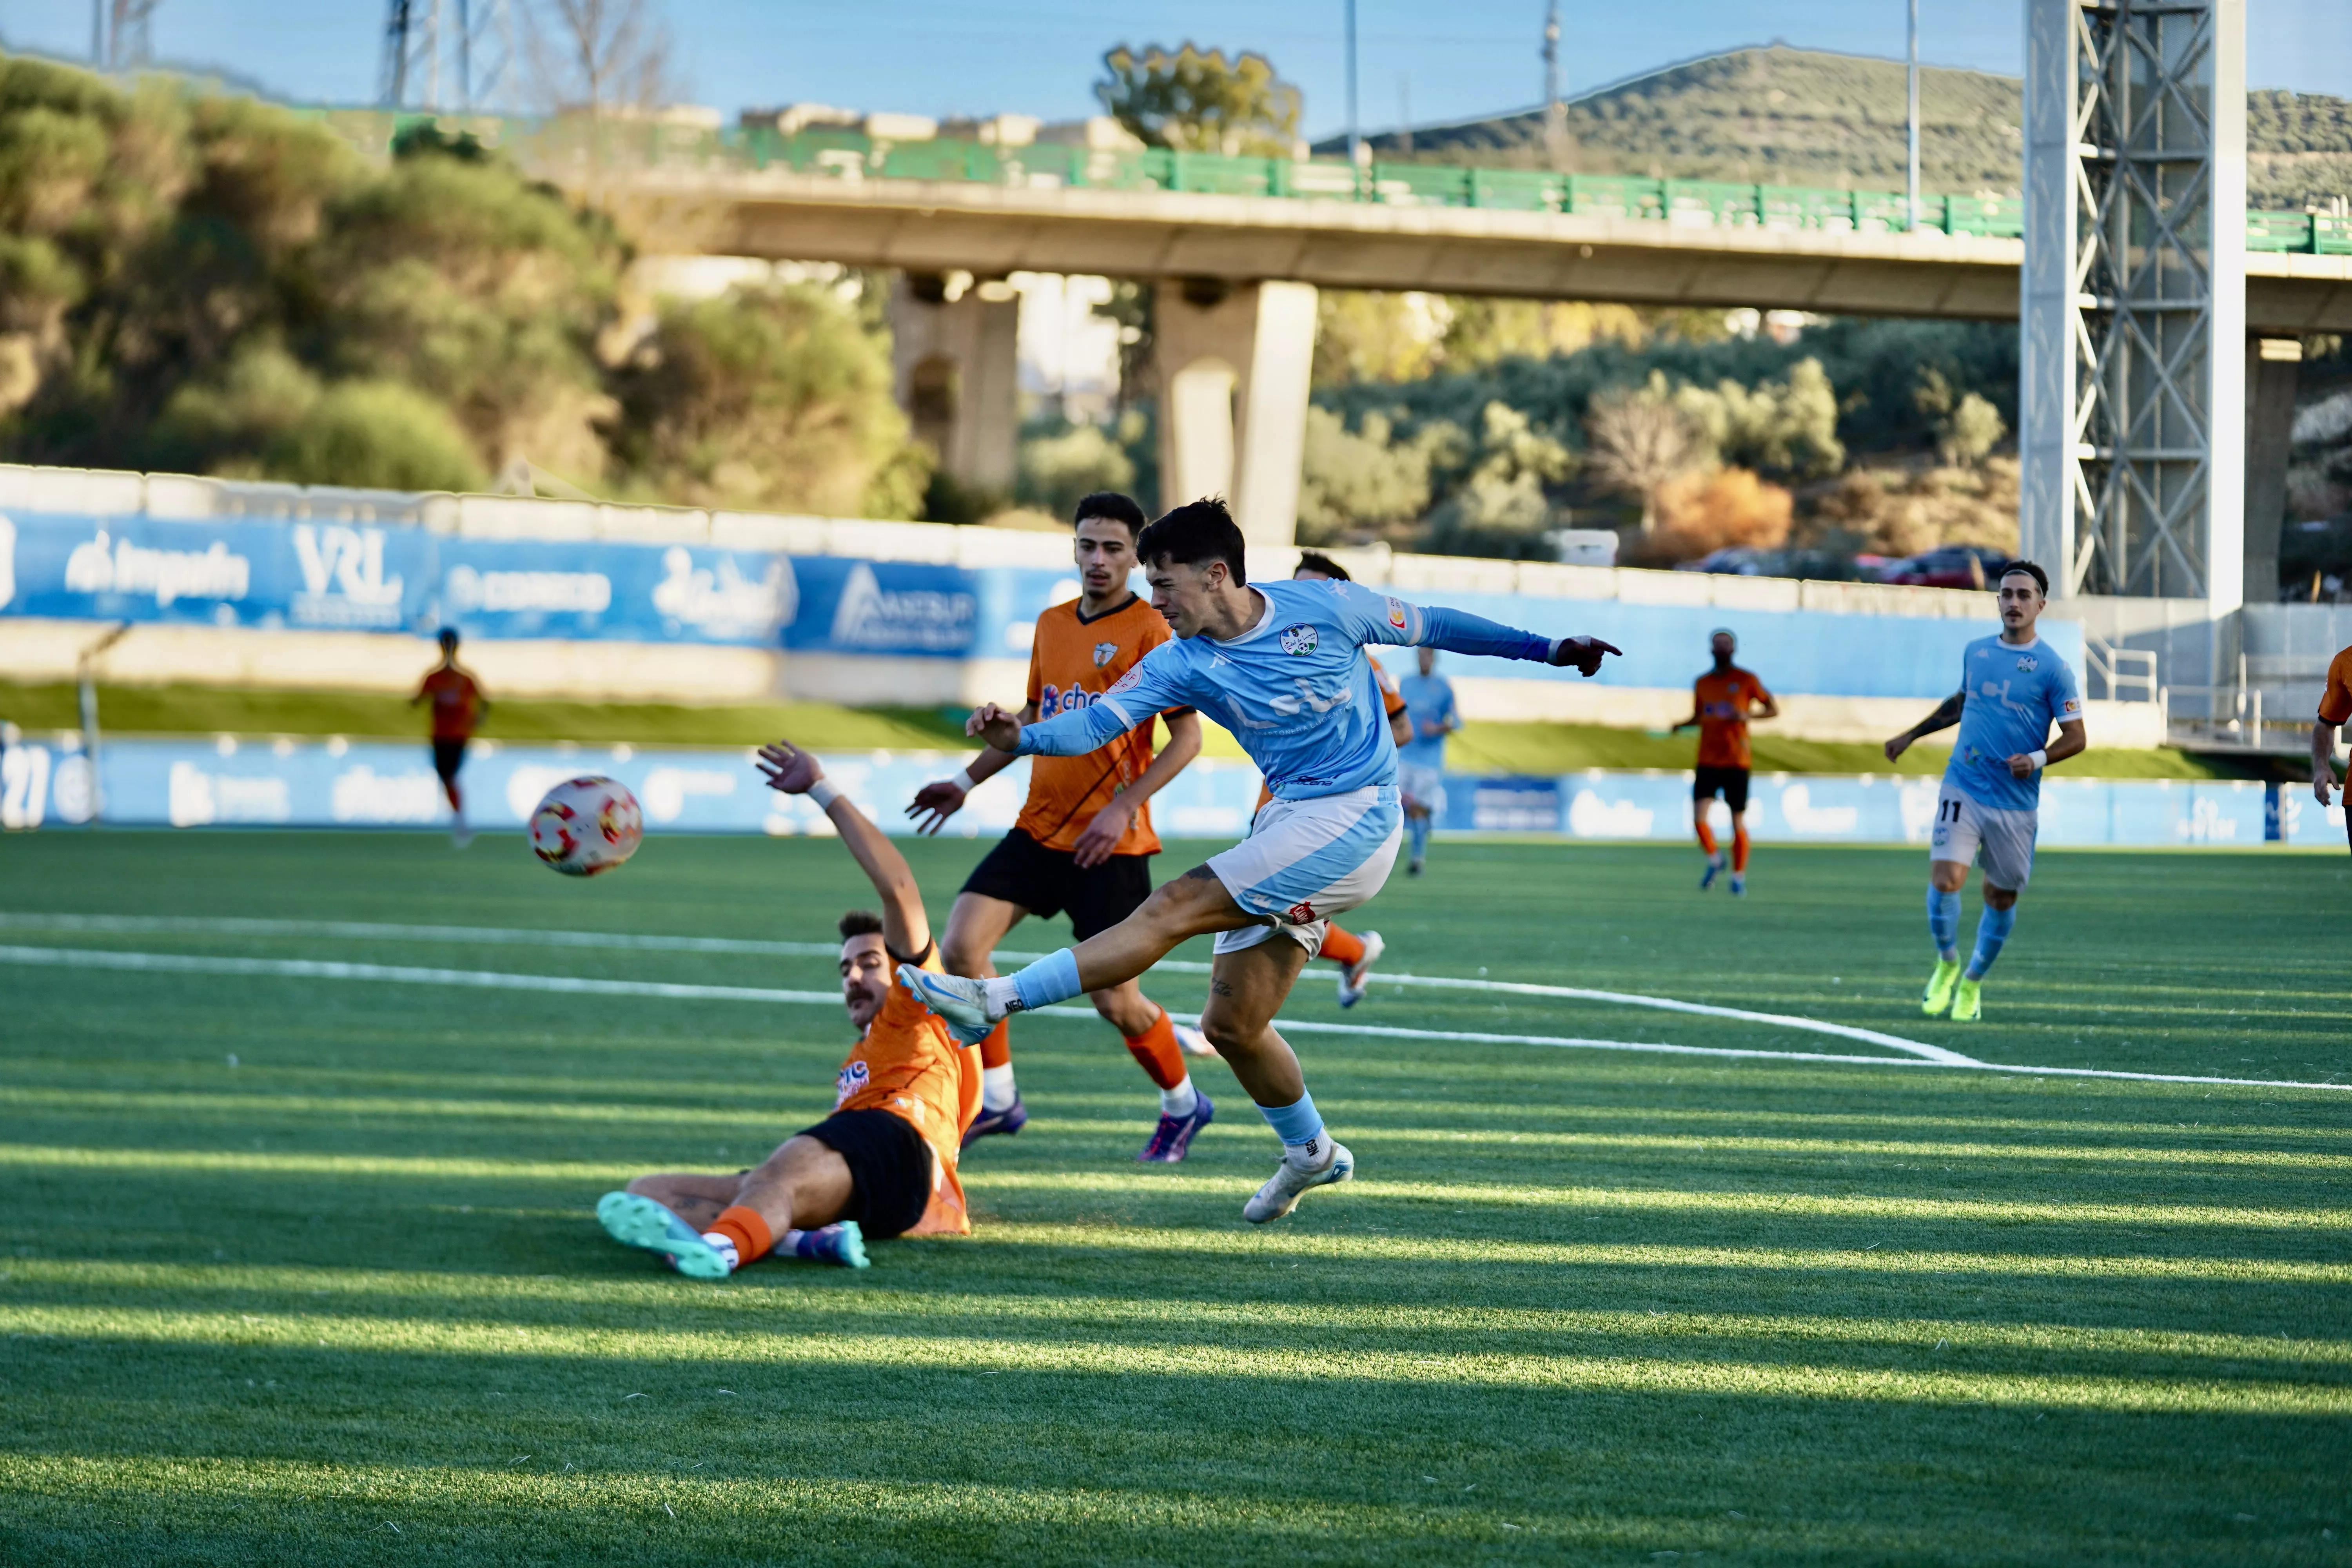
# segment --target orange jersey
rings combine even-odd
[[[436,668],[424,679],[416,697],[430,701],[432,740],[469,740],[477,725],[482,697],[478,685],[469,674],[454,668]]]
[[[1748,740],[1748,713],[1753,703],[1769,700],[1769,692],[1753,674],[1736,667],[1725,673],[1708,672],[1695,682],[1695,706],[1699,721],[1700,739],[1696,764],[1701,767],[1749,769],[1752,762]]]
[[[2332,724],[2342,725],[2352,720],[2352,647],[2346,647],[2335,656],[2328,668],[2326,685],[2317,712],[2320,720]]]
[[[1148,653],[1173,637],[1166,620],[1139,595],[1090,621],[1080,617],[1077,600],[1056,605],[1037,617],[1026,696],[1041,721],[1097,700]],[[1152,760],[1151,723],[1147,722],[1083,757],[1032,757],[1028,796],[1015,826],[1043,847],[1069,852],[1095,816],[1140,776]],[[1113,852],[1121,855],[1152,855],[1160,849],[1145,802]]]
[[[933,1188],[923,1215],[908,1235],[970,1234],[971,1226],[957,1169],[961,1138],[979,1110],[981,1079],[978,1047],[961,1047],[945,1026],[901,982],[894,981],[883,1006],[843,1063],[837,1077],[836,1110],[883,1110],[908,1121],[933,1153]],[[935,944],[921,967],[943,973]]]
[[[1386,717],[1391,723],[1405,711],[1407,705],[1395,681],[1377,660],[1370,660],[1374,679],[1381,695]],[[1270,790],[1262,784],[1260,797],[1253,813],[1262,808],[1273,799]]]

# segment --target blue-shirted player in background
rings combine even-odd
[[[1979,1020],[1981,979],[2001,950],[2014,922],[2016,902],[2030,878],[2038,823],[2039,783],[2044,767],[2083,752],[2087,743],[2075,674],[2057,653],[2038,639],[2034,624],[2046,604],[2047,578],[2041,567],[2021,560],[2003,568],[1997,580],[2002,633],[1967,645],[1962,686],[1925,721],[1885,743],[1890,763],[1920,737],[1959,723],[1959,733],[1942,784],[1931,844],[1928,919],[1938,957],[1923,995],[1922,1011],[1964,1023]],[[1963,971],[1958,953],[1960,891],[1980,849],[1983,861],[1983,908],[1973,952]]]
[[[1178,640],[1157,647],[1092,704],[1028,726],[993,704],[976,710],[966,728],[995,748],[1022,754],[1083,755],[1167,708],[1191,706],[1230,727],[1273,791],[1244,842],[1162,887],[1122,922],[1008,976],[977,981],[901,967],[900,976],[962,1038],[976,1042],[1010,1012],[1041,1007],[1135,978],[1188,938],[1217,932],[1211,991],[1200,1025],[1283,1142],[1284,1159],[1243,1211],[1255,1224],[1286,1215],[1306,1189],[1351,1177],[1353,1155],[1326,1134],[1295,1055],[1271,1023],[1331,918],[1372,898],[1393,867],[1401,832],[1396,751],[1365,645],[1434,646],[1460,652],[1571,666],[1590,676],[1615,648],[1590,637],[1549,638],[1449,609],[1416,606],[1342,580],[1247,583],[1242,534],[1221,500],[1201,500],[1173,510],[1143,531],[1136,555]]]
[[[1462,727],[1450,681],[1433,673],[1437,650],[1425,645],[1417,650],[1419,673],[1399,682],[1414,739],[1400,752],[1398,775],[1411,842],[1408,874],[1416,877],[1423,873],[1433,816],[1444,811],[1445,799],[1443,783],[1446,735]]]

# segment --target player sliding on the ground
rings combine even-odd
[[[1137,551],[1160,609],[1180,639],[1155,649],[1097,702],[1030,727],[992,704],[974,711],[967,731],[1016,754],[1080,755],[1167,707],[1192,704],[1228,724],[1271,785],[1276,800],[1254,819],[1247,840],[1162,887],[1120,924],[1006,977],[974,982],[902,965],[898,974],[964,1039],[976,1042],[1010,1012],[1041,1007],[1136,977],[1188,938],[1217,932],[1210,994],[1201,1025],[1285,1146],[1275,1173],[1244,1205],[1244,1218],[1262,1224],[1287,1214],[1306,1189],[1352,1176],[1353,1156],[1327,1135],[1295,1055],[1270,1023],[1332,916],[1376,894],[1393,865],[1401,830],[1394,747],[1363,649],[1369,644],[1420,645],[1575,667],[1589,676],[1614,648],[1590,638],[1548,638],[1448,609],[1420,607],[1342,582],[1246,584],[1243,536],[1221,500],[1201,500],[1172,510],[1144,531]]]
[[[597,1216],[614,1239],[665,1256],[678,1271],[697,1279],[719,1279],[769,1253],[857,1268],[866,1267],[865,1242],[902,1235],[968,1234],[971,1227],[958,1173],[960,1139],[979,1108],[978,1052],[958,1043],[916,995],[893,981],[894,964],[912,972],[938,964],[919,888],[902,855],[853,804],[824,780],[814,757],[781,741],[761,751],[761,767],[772,789],[807,795],[821,806],[881,899],[881,913],[852,910],[840,919],[843,1001],[860,1037],[838,1072],[835,1112],[784,1142],[760,1167],[736,1175],[668,1173],[642,1176],[599,1201]]]
[[[1161,847],[1151,823],[1148,801],[1197,755],[1201,743],[1200,718],[1187,707],[1164,712],[1170,744],[1154,757],[1150,717],[1085,757],[1038,758],[1031,767],[1027,797],[1014,826],[970,874],[950,911],[942,941],[944,966],[958,976],[994,976],[993,950],[1026,914],[1046,920],[1066,910],[1075,938],[1083,941],[1129,915],[1150,893],[1150,858]],[[1096,700],[1170,634],[1166,621],[1128,586],[1144,517],[1135,500],[1117,492],[1097,492],[1076,507],[1074,559],[1081,576],[1080,598],[1050,607],[1038,616],[1034,632],[1024,722],[1050,718]],[[1171,1163],[1184,1160],[1194,1135],[1213,1117],[1213,1104],[1189,1079],[1180,1027],[1130,980],[1093,993],[1092,1001],[1160,1091],[1160,1121],[1138,1161]],[[1027,1121],[1012,1065],[1007,1026],[1002,1020],[982,1044],[982,1108],[965,1139],[1017,1133]],[[924,785],[906,814],[932,834],[962,805],[970,790],[1013,762],[1008,753],[986,749],[958,777]]]
[[[1675,731],[1696,726],[1700,732],[1694,787],[1694,816],[1696,837],[1707,860],[1699,889],[1706,891],[1725,868],[1707,818],[1714,798],[1720,793],[1729,814],[1734,835],[1729,860],[1731,896],[1744,896],[1749,840],[1745,821],[1752,761],[1748,739],[1749,720],[1775,718],[1779,711],[1775,700],[1755,675],[1733,663],[1738,639],[1729,630],[1717,630],[1709,640],[1715,668],[1694,682],[1694,715],[1675,726]]]
[[[1966,646],[1962,687],[1923,721],[1885,743],[1885,754],[1894,762],[1917,739],[1957,723],[1961,727],[1940,790],[1932,837],[1927,912],[1938,959],[1923,994],[1922,1012],[1967,1023],[1980,1019],[1982,978],[2000,953],[2015,922],[2015,906],[2030,878],[2036,839],[2040,778],[2046,766],[2082,753],[2087,743],[2075,676],[2063,658],[2036,637],[2035,623],[2046,604],[2047,577],[2039,565],[2020,560],[2003,568],[1996,579],[2002,632]],[[1980,848],[1983,861],[1982,910],[1974,949],[1963,971],[1957,950],[1961,889]]]

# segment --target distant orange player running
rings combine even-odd
[[[1034,759],[1026,801],[1014,826],[971,873],[951,910],[941,943],[947,972],[969,977],[992,976],[994,951],[1021,919],[1068,913],[1074,936],[1082,941],[1119,923],[1151,895],[1150,859],[1161,847],[1150,818],[1149,799],[1197,755],[1201,743],[1200,717],[1188,708],[1163,713],[1169,745],[1154,756],[1150,721],[1083,757]],[[1114,491],[1082,499],[1074,511],[1074,561],[1080,572],[1081,595],[1040,614],[1033,635],[1024,721],[1034,721],[1096,702],[1147,654],[1174,637],[1167,621],[1129,585],[1144,517],[1136,501]],[[1160,1091],[1160,1121],[1139,1161],[1176,1163],[1213,1115],[1213,1104],[1191,1080],[1184,1058],[1187,1036],[1213,1055],[1197,1032],[1176,1025],[1131,979],[1089,997]],[[1018,1132],[1027,1120],[1010,1058],[1006,1023],[1002,1020],[982,1043],[983,1105],[967,1140]],[[1013,762],[1012,753],[985,748],[961,775],[924,785],[908,810],[921,832],[933,833],[962,805],[970,790]]]
[[[408,705],[431,701],[431,744],[434,767],[453,812],[452,840],[461,848],[470,843],[472,835],[467,822],[458,777],[469,742],[491,706],[473,676],[457,666],[456,657],[460,637],[454,628],[445,627],[437,634],[443,661],[426,676]]]
[[[1749,840],[1744,816],[1748,801],[1751,756],[1748,737],[1749,720],[1777,717],[1777,702],[1755,675],[1733,663],[1738,639],[1727,629],[1711,635],[1714,668],[1694,682],[1694,715],[1674,728],[1697,727],[1700,732],[1694,788],[1694,816],[1697,841],[1708,858],[1699,889],[1706,891],[1725,868],[1706,816],[1714,798],[1720,793],[1730,813],[1733,828],[1729,890],[1734,897],[1744,896]]]
[[[919,887],[900,851],[828,780],[814,756],[781,741],[761,750],[759,765],[772,789],[806,795],[824,811],[882,901],[880,913],[854,910],[839,919],[844,1005],[861,1035],[837,1073],[835,1108],[829,1117],[786,1140],[760,1167],[730,1175],[675,1173],[642,1175],[598,1202],[598,1219],[614,1240],[656,1253],[688,1277],[717,1280],[768,1254],[857,1268],[868,1265],[864,1243],[901,1235],[969,1234],[971,1227],[958,1170],[961,1138],[979,1110],[978,1049],[961,1046],[894,974],[898,963],[940,969]]]
[[[2312,735],[2313,791],[2319,806],[2328,807],[2336,780],[2333,765],[2334,747],[2337,728],[2352,722],[2352,647],[2347,647],[2331,659]],[[2348,841],[2352,841],[2352,784],[2347,784],[2346,819]]]
[[[1385,942],[1380,932],[1368,931],[1359,936],[1330,921],[1315,958],[1335,962],[1340,968],[1337,991],[1338,1005],[1349,1009],[1365,995],[1370,973],[1384,952]],[[1404,700],[1395,681],[1376,659],[1369,659],[1373,678],[1381,692],[1393,739],[1400,747],[1411,744],[1412,734]],[[1341,564],[1321,552],[1304,551],[1293,573],[1293,580],[1353,582],[1352,576]],[[1274,797],[1263,784],[1255,810],[1262,810]]]

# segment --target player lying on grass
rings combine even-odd
[[[1216,933],[1211,994],[1200,1023],[1285,1146],[1275,1173],[1244,1205],[1244,1218],[1260,1224],[1286,1215],[1307,1189],[1352,1176],[1353,1156],[1327,1135],[1296,1056],[1271,1022],[1332,917],[1373,897],[1393,867],[1401,833],[1395,748],[1364,650],[1368,644],[1423,645],[1595,670],[1613,647],[1589,638],[1548,638],[1448,609],[1419,607],[1343,581],[1246,583],[1243,536],[1221,500],[1201,500],[1175,509],[1145,530],[1137,552],[1160,608],[1179,639],[1153,650],[1097,702],[1032,726],[992,704],[976,710],[966,728],[995,748],[1022,754],[1083,754],[1168,706],[1194,705],[1230,727],[1275,794],[1242,844],[1160,888],[1120,924],[1008,976],[977,982],[901,966],[899,975],[964,1039],[976,1042],[1008,1013],[1047,1005],[1139,974],[1188,938]]]
[[[1885,743],[1891,763],[1920,737],[1958,723],[1959,732],[1941,785],[1932,837],[1927,912],[1937,961],[1921,998],[1923,1013],[1967,1023],[1981,1019],[1981,979],[1999,955],[2015,922],[2015,904],[2030,879],[2037,834],[2039,785],[2043,768],[2081,753],[2087,743],[2075,675],[2057,653],[2037,638],[2036,622],[2046,603],[2047,578],[2038,564],[2020,561],[2004,567],[1997,578],[2000,634],[1970,642],[1964,650],[1963,686],[1924,721]],[[1973,951],[1963,971],[1957,951],[1961,889],[1980,850],[1983,863],[1982,911]]]
[[[662,1255],[680,1272],[698,1279],[718,1279],[771,1252],[857,1268],[867,1266],[864,1242],[902,1235],[969,1234],[971,1226],[957,1169],[961,1139],[979,1108],[979,1053],[957,1042],[918,996],[892,980],[894,964],[912,973],[936,969],[939,962],[918,886],[903,856],[856,806],[824,780],[814,757],[782,741],[762,749],[761,766],[772,789],[807,795],[821,806],[875,888],[882,911],[852,910],[840,918],[844,1005],[861,1034],[838,1072],[835,1112],[784,1142],[760,1167],[733,1175],[665,1173],[642,1176],[599,1201],[598,1218],[614,1240]]]

